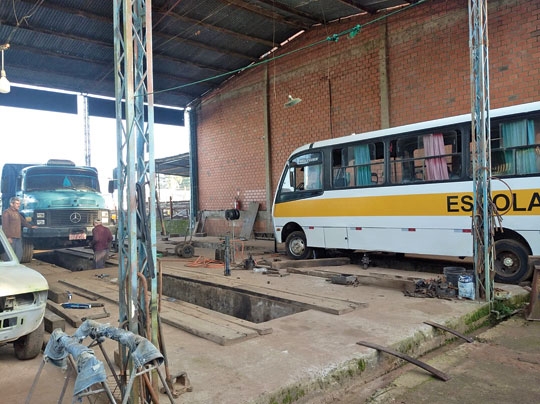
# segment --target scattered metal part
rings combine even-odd
[[[361,261],[364,269],[367,269],[369,266],[371,261],[370,260],[369,255],[368,257],[367,253],[364,253],[362,258]]]
[[[461,338],[470,343],[474,342],[474,338],[467,336],[447,327],[443,325],[434,322],[428,321],[424,321],[425,324],[430,325],[433,327],[442,329],[448,332]]]
[[[110,317],[110,313],[105,310],[107,309],[103,308],[104,312],[105,313],[100,313],[86,316],[81,318],[82,322],[83,321],[89,320],[87,319],[93,320]]]
[[[433,367],[419,360],[397,351],[379,345],[364,341],[358,341],[357,344],[372,348],[381,351],[388,353],[405,360],[428,371],[441,380],[446,381],[450,380],[449,376]]]
[[[244,269],[249,270],[253,270],[255,266],[255,262],[252,256],[252,254],[249,254],[249,256],[244,262]]]
[[[181,372],[176,375],[170,375],[166,377],[166,382],[169,389],[171,393],[174,398],[178,398],[182,393],[189,392],[193,391],[193,388],[188,377],[186,372]],[[165,393],[165,387],[160,388],[160,393]]]
[[[415,282],[415,290],[412,292],[407,290],[403,291],[404,295],[409,297],[432,298],[440,298],[450,300],[456,296],[456,289],[438,277],[437,279],[420,279]]]
[[[353,275],[344,274],[340,274],[338,275],[332,276],[330,279],[331,283],[338,284],[347,285],[351,285],[355,284],[356,281],[357,283],[357,277]]]

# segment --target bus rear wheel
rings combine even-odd
[[[286,239],[286,248],[287,254],[290,258],[298,260],[305,259],[309,257],[312,252],[311,248],[307,247],[305,234],[301,231],[293,231]]]
[[[495,241],[495,254],[496,254],[494,262],[495,270],[495,281],[498,282],[510,284],[516,284],[529,278],[531,274],[532,268],[528,262],[528,253],[525,247],[520,243],[514,240],[508,239]]]

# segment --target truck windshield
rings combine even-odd
[[[55,190],[64,189],[75,190],[79,190],[99,192],[99,184],[98,179],[94,172],[82,170],[61,170],[55,169],[53,170],[39,169],[27,172],[24,183],[26,191]]]

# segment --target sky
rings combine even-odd
[[[0,106],[0,119],[3,144],[0,148],[0,169],[6,163],[44,163],[50,159],[68,159],[79,165],[85,165],[84,121],[79,115]],[[117,153],[116,124],[115,119],[95,117],[91,116],[89,121],[90,141],[90,165],[98,169],[101,192],[107,194],[108,182],[112,177],[112,173],[117,164]],[[189,152],[189,128],[155,123],[154,130],[154,158],[161,158]]]

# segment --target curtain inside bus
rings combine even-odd
[[[443,156],[445,152],[443,134],[439,133],[440,134],[434,134],[424,135],[423,138],[424,149],[426,158],[426,172],[428,181],[441,180],[445,180],[449,179],[448,169],[446,161]]]
[[[536,165],[536,155],[534,147],[516,149],[516,147],[530,145],[535,145],[534,120],[519,120],[521,121],[510,122],[501,124],[501,134],[504,148],[514,148],[505,152],[506,163],[510,163],[511,167],[516,167],[516,174],[527,174],[537,172]]]
[[[369,148],[369,144],[363,144],[354,146],[354,156],[356,168],[356,185],[371,185],[371,162]]]

